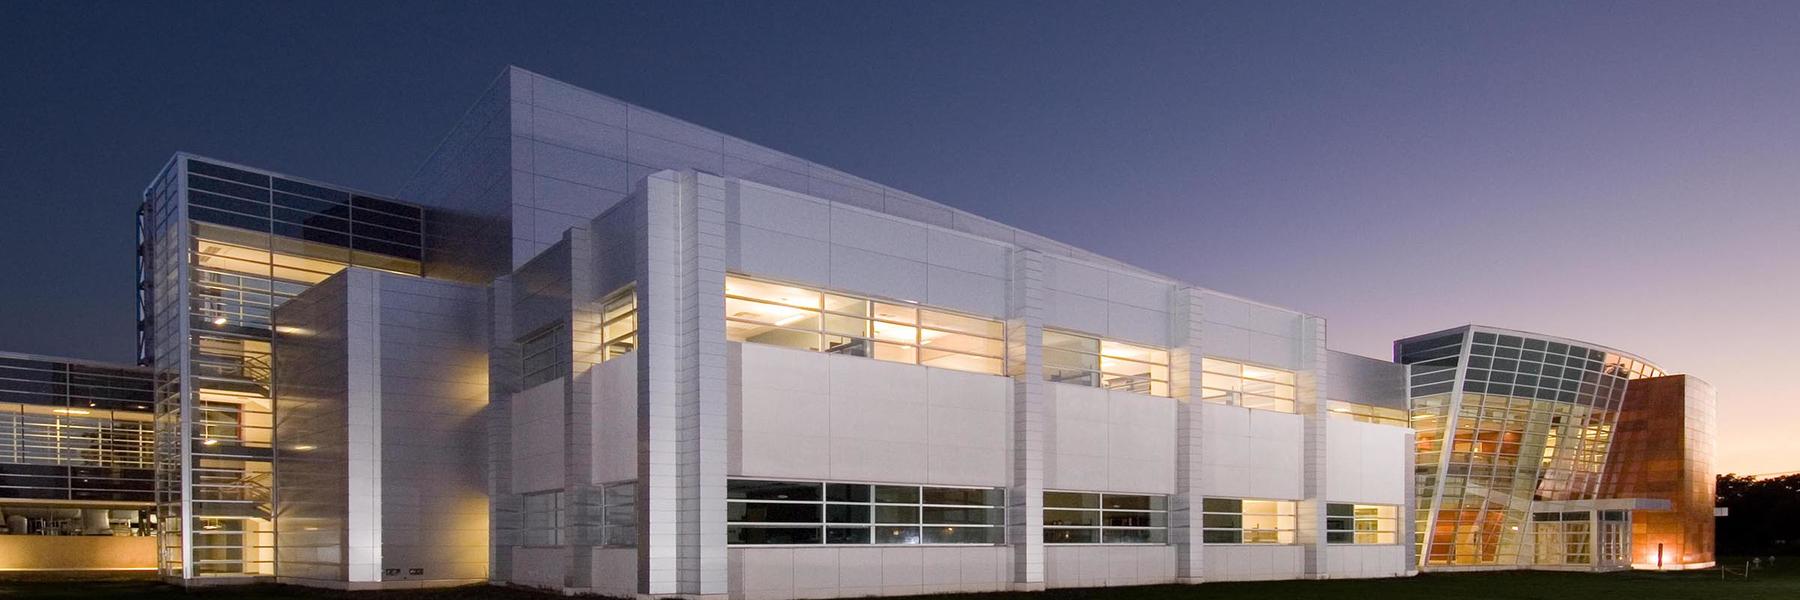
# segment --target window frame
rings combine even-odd
[[[1333,502],[1326,504],[1326,543],[1341,545],[1396,545],[1400,543],[1399,519],[1400,506],[1383,504],[1343,503]],[[1382,536],[1387,536],[1387,541],[1381,541]]]
[[[598,353],[597,360],[603,362],[633,352],[638,346],[638,333],[636,284],[628,284],[604,297],[600,304],[600,316],[602,321],[598,331],[600,335],[602,352]],[[615,329],[615,325],[623,327]]]
[[[564,528],[567,518],[565,511],[566,501],[563,490],[549,490],[522,494],[521,509],[520,545],[527,547],[560,547],[565,545]],[[540,499],[544,502],[534,505],[534,500]]]
[[[1059,328],[1045,327],[1040,342],[1043,353],[1043,371],[1041,375],[1046,381],[1143,394],[1160,397],[1172,397],[1170,362],[1170,349],[1128,342]],[[1109,367],[1109,362],[1143,366],[1148,375],[1139,375]],[[1072,342],[1092,342],[1074,347],[1060,345],[1052,346],[1051,336],[1060,336]],[[1077,358],[1077,362],[1067,362],[1054,359],[1059,354],[1068,354]],[[1127,354],[1121,350],[1140,352],[1149,357],[1143,358]],[[1159,354],[1161,362],[1156,361]],[[1073,377],[1064,374],[1073,373]]]
[[[1298,543],[1298,501],[1274,499],[1218,497],[1204,497],[1201,504],[1203,545],[1238,545],[1261,546],[1294,545]],[[1245,518],[1273,518],[1277,526],[1271,529],[1245,529]],[[1244,513],[1244,503],[1271,503],[1276,510],[1270,512]],[[1207,517],[1228,517],[1237,517],[1236,526],[1222,526],[1209,523]],[[1213,541],[1207,538],[1215,532],[1236,532],[1236,541]],[[1246,532],[1274,533],[1274,541],[1253,541]],[[1220,510],[1219,502],[1237,502],[1236,511]],[[1289,524],[1282,528],[1283,521]]]
[[[728,547],[828,546],[833,547],[944,546],[973,547],[1006,545],[1005,489],[994,487],[880,483],[862,482],[734,478],[728,480],[726,522]],[[814,507],[813,518],[806,520],[778,521],[739,520],[734,514],[738,505],[748,512],[750,505]],[[811,488],[813,497],[800,499],[734,498],[730,487],[735,483],[789,485],[796,489]],[[784,542],[762,543],[733,541],[735,532],[746,529],[815,530],[817,542]],[[929,502],[934,492],[980,492],[990,503]],[[976,510],[985,515],[985,522],[956,522],[946,519],[929,519],[931,515],[958,510]],[[933,536],[956,535],[957,530],[981,529],[987,541],[945,541]],[[910,512],[910,518],[890,518]],[[834,541],[834,535],[849,535],[845,538]]]
[[[1169,545],[1168,495],[1159,494],[1128,494],[1064,490],[1045,490],[1043,494],[1043,514],[1042,537],[1044,545],[1069,546],[1099,545],[1110,546],[1128,545],[1159,546]],[[1160,515],[1161,525],[1132,526],[1128,525],[1108,525],[1110,514],[1146,514],[1154,524]],[[1092,513],[1092,525],[1076,524],[1051,524],[1051,512],[1068,513]],[[1060,531],[1092,531],[1091,541],[1051,541],[1051,533]],[[1109,508],[1108,497],[1141,498],[1146,499],[1147,508]],[[1109,534],[1114,532],[1143,532],[1149,534],[1150,540],[1121,540]],[[1052,493],[1077,497],[1079,506],[1071,506],[1059,502],[1053,505]],[[1092,498],[1092,503],[1086,502],[1087,498]]]
[[[517,342],[519,354],[520,378],[520,389],[529,389],[568,375],[570,368],[570,341],[568,331],[563,321],[559,320],[520,337]]]
[[[1202,367],[1200,392],[1202,401],[1254,409],[1296,414],[1298,410],[1298,372],[1230,358],[1209,355],[1202,358]],[[1288,398],[1244,390],[1250,382],[1288,389]],[[1245,373],[1250,368],[1285,375],[1286,381],[1249,376]],[[1236,380],[1235,390],[1219,386],[1227,379]],[[1266,401],[1254,406],[1246,402],[1246,396]],[[1235,366],[1235,372],[1220,369],[1222,365]]]
[[[1007,349],[1004,320],[912,302],[851,293],[728,272],[725,289],[727,340],[743,343],[758,343],[825,353],[858,356],[899,363],[1002,376],[1006,375]],[[814,337],[810,343],[797,345],[735,338],[733,323]],[[732,289],[733,282],[751,286],[772,286],[789,289],[807,297],[812,302],[760,297]],[[771,322],[735,316],[731,308],[735,302],[793,312],[788,316]],[[987,350],[947,349],[942,345],[932,347],[934,338],[952,342],[967,340]],[[940,358],[962,358],[971,360],[971,367],[932,363]],[[973,322],[975,326],[961,327],[951,324],[957,321]],[[881,315],[883,308],[903,316]]]

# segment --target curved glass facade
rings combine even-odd
[[[1596,545],[1621,536],[1627,524],[1610,521],[1592,503],[1601,498],[1607,460],[1629,380],[1663,375],[1662,369],[1635,356],[1591,344],[1528,333],[1471,326],[1402,340],[1396,344],[1396,361],[1411,365],[1409,386],[1413,426],[1417,430],[1415,539],[1423,566],[1625,566],[1623,551],[1595,552]]]

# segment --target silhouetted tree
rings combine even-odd
[[[1800,473],[1782,476],[1762,478],[1726,474],[1717,476],[1717,505],[1729,508],[1729,515],[1717,520],[1717,552],[1722,555],[1800,554]]]

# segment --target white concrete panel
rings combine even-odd
[[[565,401],[564,380],[559,378],[514,394],[511,403],[513,461],[512,465],[513,491],[521,493],[564,488],[564,407]]]
[[[636,479],[638,438],[637,419],[637,360],[640,355],[634,352],[613,359],[596,366],[592,377],[594,413],[592,433],[593,463],[593,484]]]
[[[1202,323],[1202,343],[1203,351],[1206,355],[1241,359],[1250,355],[1250,332],[1239,327],[1209,321]]]
[[[1047,313],[1045,319],[1046,325],[1104,336],[1109,330],[1108,310],[1109,306],[1105,300],[1064,291],[1048,291],[1046,301]]]
[[[744,182],[738,186],[738,223],[768,230],[824,241],[830,240],[831,210],[825,201],[767,186]]]
[[[626,140],[625,130],[620,127],[594,122],[551,110],[534,110],[530,115],[532,126],[530,135],[540,141],[596,155],[620,159],[625,156]]]
[[[596,593],[616,597],[632,597],[636,595],[637,587],[637,548],[597,548],[593,550],[591,576]]]
[[[1331,419],[1328,423],[1327,446],[1328,477],[1325,497],[1326,501],[1402,505],[1406,500],[1406,431],[1404,427],[1356,422],[1344,419]]]
[[[1108,478],[1106,490],[1166,494],[1173,493],[1175,463],[1175,399],[1115,391],[1107,392],[1109,429],[1107,442]]]
[[[1097,267],[1053,256],[1046,255],[1044,260],[1045,274],[1045,285],[1050,290],[1074,293],[1098,299],[1107,299],[1109,276],[1108,271]]]
[[[1259,305],[1252,305],[1248,307],[1249,319],[1248,328],[1252,330],[1279,336],[1290,337],[1297,336],[1303,316],[1301,313]]]
[[[1121,340],[1155,346],[1167,346],[1170,329],[1167,313],[1115,303],[1108,303],[1107,314],[1107,326],[1104,332],[1107,336]]]
[[[848,291],[903,300],[920,301],[926,289],[926,266],[922,261],[912,260],[845,246],[832,245],[830,256],[830,287]]]
[[[975,274],[959,270],[931,265],[928,269],[928,293],[925,303],[931,305],[1002,319],[1007,316],[1007,288],[1006,279]]]
[[[1127,273],[1111,272],[1108,277],[1107,299],[1112,302],[1163,313],[1168,312],[1171,286],[1167,283]]]
[[[1253,331],[1249,333],[1249,352],[1242,357],[1251,362],[1293,370],[1301,368],[1300,361],[1300,347],[1298,339]]]
[[[842,206],[833,206],[830,211],[830,238],[833,244],[855,248],[922,262],[927,259],[927,227],[896,218]]]
[[[528,586],[553,589],[559,591],[563,589],[567,562],[565,549],[560,547],[515,547],[513,551],[510,583]]]
[[[739,226],[739,251],[733,269],[747,273],[795,281],[825,284],[830,283],[829,245],[824,241],[748,226]]]
[[[1250,413],[1250,452],[1248,466],[1252,472],[1251,497],[1285,499],[1302,499],[1302,458],[1303,418],[1299,415],[1252,409]]]
[[[930,264],[991,277],[1004,278],[1008,275],[1007,268],[1009,252],[1008,246],[997,242],[975,238],[967,235],[932,228],[928,235],[928,260]]]
[[[1206,322],[1246,329],[1251,327],[1250,309],[1255,305],[1249,302],[1215,293],[1208,292],[1202,296],[1203,315]]]
[[[1410,566],[1407,561],[1405,546],[1397,545],[1331,545],[1327,547],[1327,566],[1329,576],[1334,579],[1405,577]]]

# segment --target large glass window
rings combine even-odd
[[[1328,409],[1331,417],[1351,420],[1361,422],[1405,427],[1409,425],[1407,411],[1403,409],[1383,407],[1365,404],[1334,400],[1329,400]]]
[[[606,546],[637,546],[636,505],[636,481],[627,481],[603,486],[601,495],[602,501],[602,541]]]
[[[522,544],[528,546],[558,546],[563,544],[562,524],[564,519],[563,508],[563,493],[559,491],[528,494],[523,497],[523,533]]]
[[[1046,544],[1119,544],[1123,543],[1160,544],[1167,542],[1167,504],[1165,495],[1108,494],[1084,492],[1046,491],[1044,495],[1043,537]]]
[[[880,300],[770,282],[733,275],[726,278],[727,337],[732,341],[762,343],[808,350],[871,357],[882,360],[992,374],[1004,374],[1004,327],[1000,321],[907,303]]]
[[[1207,356],[1203,360],[1202,399],[1210,402],[1290,413],[1295,412],[1296,384],[1295,374],[1291,371],[1258,366]]]
[[[1294,544],[1297,524],[1297,503],[1293,501],[1222,498],[1204,498],[1203,503],[1203,542],[1221,544]]]
[[[1397,544],[1397,507],[1392,505],[1380,505],[1333,503],[1327,505],[1326,534],[1328,544]]]
[[[727,543],[738,545],[799,544],[998,544],[1003,542],[1003,493],[1001,489],[759,480],[732,480],[728,481]]]
[[[1162,396],[1170,396],[1168,350],[1115,341],[1063,331],[1047,329],[1043,333],[1043,350],[1044,376],[1049,381],[1082,385]]]

